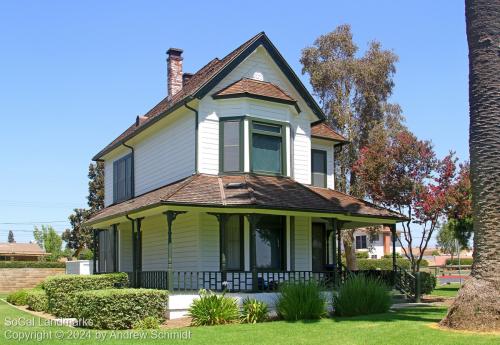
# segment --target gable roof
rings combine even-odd
[[[260,32],[227,55],[222,59],[216,58],[212,60],[199,70],[185,83],[180,91],[171,97],[166,97],[144,115],[143,119],[133,124],[91,159],[97,160],[134,136],[193,99],[200,99],[205,95],[230,72],[259,46],[262,45],[267,51],[281,70],[287,77],[307,104],[321,121],[325,119],[324,113],[290,66],[269,39],[264,32]]]
[[[286,177],[263,176],[248,174],[225,176],[197,174],[124,202],[107,207],[95,214],[87,223],[92,224],[125,215],[133,211],[137,211],[162,205],[178,205],[216,207],[242,207],[310,212],[335,213],[350,215],[401,220],[406,219],[400,214],[377,206],[360,199],[330,189],[306,186]]]
[[[320,122],[322,123],[317,123],[312,126],[311,129],[311,135],[312,137],[326,140],[329,140],[342,143],[348,143],[349,141],[344,137],[338,133],[330,126],[324,122]]]

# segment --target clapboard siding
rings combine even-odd
[[[293,129],[295,134],[293,144],[293,176],[295,180],[301,183],[307,184],[311,184],[311,142],[310,137],[311,133],[310,122],[302,120],[294,123]]]
[[[129,222],[119,224],[118,228],[119,232],[118,238],[119,244],[119,270],[126,272],[132,272],[132,231],[131,227],[132,227],[130,222]]]
[[[307,271],[312,269],[311,244],[311,217],[295,217],[295,270],[300,271]]]
[[[193,174],[195,170],[195,149],[194,145],[195,133],[195,125],[193,113],[185,112],[176,118],[176,120],[166,125],[160,130],[141,141],[135,147],[135,194],[139,195],[162,186]]]
[[[200,269],[206,271],[219,271],[220,267],[219,254],[219,225],[216,217],[205,213],[200,213],[200,250],[199,254],[200,260]]]
[[[333,144],[323,140],[312,139],[312,149],[322,150],[327,152],[327,187],[333,189],[334,189],[334,171],[333,173],[334,165],[334,155]]]

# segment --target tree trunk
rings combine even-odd
[[[346,258],[346,267],[351,271],[357,271],[358,269],[356,254],[354,243],[354,229],[350,229],[352,230],[344,230],[343,233],[343,239],[344,251]]]
[[[441,324],[452,328],[476,330],[500,330],[500,241],[499,237],[500,223],[500,70],[500,0],[466,0],[466,18],[469,55],[470,153],[474,227],[474,260],[470,278],[461,290]]]

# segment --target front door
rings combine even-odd
[[[316,272],[323,271],[325,270],[326,258],[326,227],[324,223],[313,223],[312,226],[312,270]]]

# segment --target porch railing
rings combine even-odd
[[[250,271],[232,272],[208,271],[174,271],[172,275],[173,279],[173,291],[197,291],[201,289],[216,291],[241,292],[268,292],[277,291],[280,285],[286,282],[302,282],[311,280],[315,280],[325,287],[333,287],[335,281],[334,272],[330,271],[317,272],[309,271],[276,271],[254,272]],[[127,272],[132,286],[145,288],[168,289],[168,271],[138,271],[135,280],[132,272]],[[254,285],[254,276],[257,282]]]

